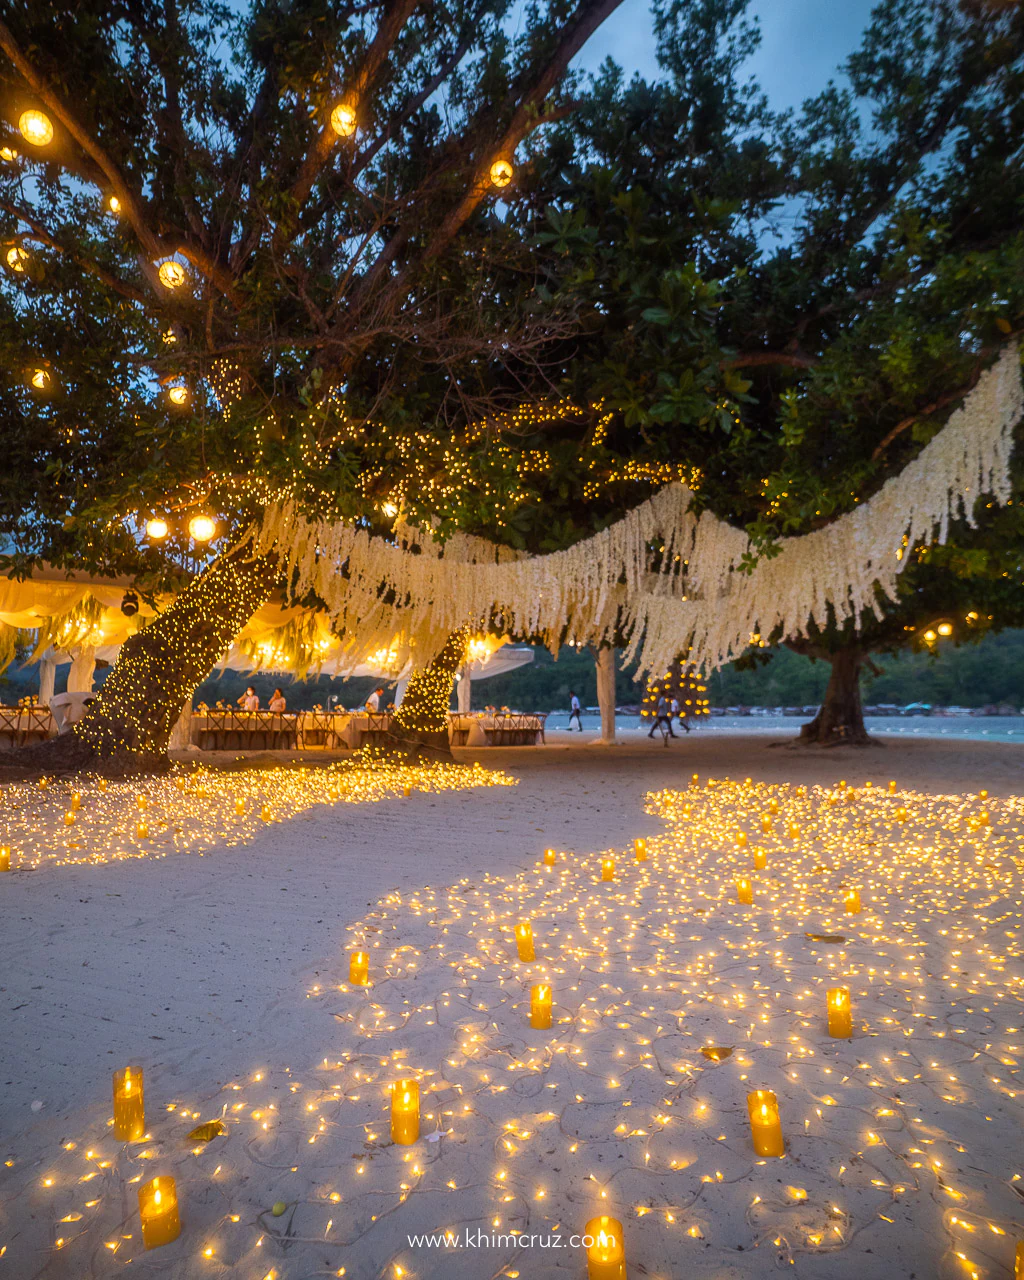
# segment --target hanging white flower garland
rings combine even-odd
[[[706,512],[698,518],[692,513],[692,493],[684,484],[669,484],[614,525],[567,550],[541,556],[525,556],[480,538],[457,534],[442,545],[424,531],[400,524],[395,543],[348,524],[308,521],[292,501],[269,506],[255,538],[259,552],[276,551],[296,595],[312,590],[323,600],[337,630],[348,638],[353,663],[401,634],[422,662],[441,649],[448,634],[468,622],[476,626],[498,613],[507,632],[539,638],[556,653],[568,626],[576,642],[601,643],[616,628],[633,632],[627,658],[637,657],[642,674],[661,669],[692,644],[691,660],[712,669],[745,650],[752,632],[801,635],[810,620],[824,627],[831,609],[838,622],[878,610],[876,588],[891,597],[914,544],[946,541],[950,521],[961,516],[973,525],[973,504],[980,492],[1003,504],[1009,498],[1012,431],[1024,411],[1019,351],[1008,347],[919,456],[868,501],[819,531],[781,541],[773,558],[761,558],[749,574],[738,569],[750,546],[746,533]]]

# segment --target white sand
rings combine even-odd
[[[354,1276],[584,1276],[586,1263],[567,1241],[596,1211],[623,1219],[631,1276],[761,1276],[794,1259],[811,1277],[1009,1276],[1015,1235],[1024,1235],[1021,1139],[1022,976],[1020,803],[996,800],[1023,791],[1024,749],[999,745],[912,741],[884,751],[768,751],[761,740],[693,737],[681,743],[480,752],[477,758],[515,774],[520,785],[310,807],[281,785],[272,826],[247,818],[210,852],[38,868],[0,877],[0,1158],[0,1244],[10,1276],[166,1275],[259,1277]],[[687,823],[642,812],[645,791],[686,787],[692,770],[715,777],[810,784],[868,777],[927,794],[828,806],[822,794],[700,788]],[[184,1231],[177,1244],[142,1254],[132,1182],[139,1174],[174,1172],[182,1191]],[[108,1134],[110,1071],[130,1061],[145,1065],[150,1141],[121,1148]],[[388,1145],[385,1086],[403,1070],[423,1080],[425,1127],[447,1135],[406,1149]],[[489,1230],[563,1234],[564,1248],[410,1249],[407,1234],[450,1227]],[[744,1092],[756,1084],[777,1090],[791,1155],[759,1165],[750,1146]],[[772,852],[752,909],[732,902],[734,879],[751,861],[731,840],[741,827]],[[823,1032],[823,988],[841,980],[854,992],[857,1036],[832,1042]],[[542,975],[556,984],[558,1024],[543,1034],[524,1025],[524,990]],[[165,849],[217,825],[159,791]],[[36,838],[67,856],[66,787],[36,804]],[[594,854],[661,831],[645,867],[620,854],[618,879],[602,885]],[[221,835],[236,791],[250,802],[276,783],[252,772],[215,781]],[[366,942],[377,979],[368,992],[347,990],[347,948]],[[539,964],[515,961],[507,926],[520,916],[535,920]],[[802,826],[799,838],[757,835],[771,797]],[[194,1123],[223,1114],[229,1131],[196,1154],[184,1137]],[[84,788],[83,816],[72,829],[86,856],[101,802]],[[847,919],[837,907],[845,884],[860,886],[865,912]],[[536,861],[547,843],[580,854],[545,873]],[[983,806],[971,793],[987,785],[993,826],[967,829]],[[708,1039],[736,1050],[718,1066],[699,1054]],[[843,933],[846,945],[811,944],[805,930]],[[893,828],[892,809],[903,802],[915,821]],[[0,821],[21,822],[9,799]]]

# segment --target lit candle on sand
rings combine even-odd
[[[635,856],[637,862],[644,862],[648,859],[646,838],[636,838],[634,842]]]
[[[734,841],[735,845],[738,849],[746,847],[748,843],[748,838],[746,832],[740,831],[735,834]]]
[[[392,1086],[391,1113],[391,1140],[396,1144],[409,1145],[417,1141],[420,1127],[419,1106],[419,1082],[412,1079],[401,1079]]]
[[[180,1222],[175,1181],[173,1177],[163,1176],[153,1179],[139,1187],[138,1196],[144,1248],[148,1250],[169,1244],[180,1235]]]
[[[852,1010],[849,989],[841,987],[827,989],[827,1004],[828,1026],[829,1035],[835,1038],[849,1038],[852,1034]]]
[[[859,891],[855,889],[850,889],[847,893],[844,900],[845,909],[847,914],[857,914],[861,912],[861,901]]]
[[[544,851],[543,861],[546,866],[553,866],[556,862],[556,852],[553,848],[549,848]]]
[[[245,801],[240,797],[235,799],[235,814],[242,817],[245,813]]]
[[[10,871],[10,847],[6,845],[0,845],[0,873]]]
[[[895,794],[897,789],[897,785],[895,780],[890,780],[888,786],[889,794]]]
[[[357,950],[350,954],[349,979],[353,985],[368,985],[368,967],[369,959],[367,951]]]
[[[609,1216],[604,1215],[587,1222],[583,1239],[587,1250],[588,1280],[626,1280],[625,1256],[621,1222]]]
[[[528,921],[517,924],[515,928],[515,935],[519,960],[525,962],[532,962],[535,958],[534,942],[531,925]]]
[[[754,1090],[747,1097],[753,1144],[758,1155],[768,1157],[780,1157],[784,1155],[785,1149],[776,1096],[771,1090]]]
[[[76,811],[80,808],[81,800],[81,794],[77,791],[73,791],[71,797],[71,807],[72,811]]]
[[[751,882],[748,878],[744,877],[738,880],[736,886],[736,891],[737,901],[742,904],[752,904],[753,898],[753,891]]]
[[[762,870],[766,868],[767,862],[767,855],[766,850],[762,847],[756,847],[753,852],[753,865],[755,869]]]
[[[114,1135],[120,1141],[139,1141],[143,1138],[145,1130],[144,1107],[144,1077],[143,1068],[138,1066],[128,1066],[113,1073]]]
[[[610,881],[614,880],[615,874],[615,864],[614,859],[608,858],[604,858],[601,863],[602,871],[602,880],[606,881]]]
[[[531,989],[530,1024],[535,1029],[550,1029],[552,1022],[552,992],[550,984],[535,984]]]

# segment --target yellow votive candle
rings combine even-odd
[[[128,1066],[113,1073],[114,1136],[120,1141],[141,1141],[145,1132],[144,1105],[144,1077],[143,1068],[139,1066]]]
[[[411,794],[412,790],[411,784],[406,783],[403,788],[403,793],[404,797],[408,798]]]
[[[694,786],[698,785],[699,776],[698,773],[693,773],[691,781]]]
[[[767,862],[767,857],[766,850],[761,847],[756,847],[753,852],[753,865],[755,869],[761,870],[766,868]]]
[[[745,832],[740,831],[735,834],[734,842],[737,848],[744,848],[748,843],[748,838]]]
[[[75,814],[69,810],[64,814],[64,824],[69,827],[75,823]]]
[[[552,990],[550,984],[536,984],[531,987],[530,1024],[534,1029],[550,1029],[552,1022]]]
[[[139,1187],[138,1197],[144,1247],[148,1250],[168,1244],[177,1239],[180,1233],[180,1222],[175,1180],[168,1175],[153,1179]]]
[[[409,1145],[416,1142],[419,1136],[420,1123],[419,1108],[419,1081],[411,1079],[403,1079],[396,1082],[392,1088],[391,1113],[391,1136],[394,1144]]]
[[[6,845],[0,845],[0,873],[10,871],[10,847]]]
[[[76,811],[80,808],[81,800],[81,796],[78,791],[74,791],[71,796],[71,807],[72,811]]]
[[[979,798],[983,799],[987,799],[989,793],[988,793],[987,789],[982,789],[979,793]]]
[[[272,811],[268,805],[263,805],[261,809],[261,820],[265,822],[271,821]]]
[[[776,816],[779,812],[779,808],[778,801],[773,798],[769,804],[769,813]]]
[[[850,994],[848,988],[839,987],[827,989],[827,1015],[829,1036],[836,1038],[849,1038],[852,1034],[852,1012]]]
[[[861,901],[859,891],[855,889],[851,889],[847,893],[844,900],[845,908],[847,914],[857,914],[861,912]]]
[[[753,898],[753,891],[751,881],[744,877],[738,880],[736,886],[736,891],[737,901],[742,904],[752,904]]]
[[[556,862],[556,852],[553,848],[549,848],[544,851],[543,858],[544,865],[553,866]]]
[[[607,1215],[603,1215],[589,1221],[585,1226],[584,1243],[587,1249],[588,1280],[627,1280],[623,1235],[621,1222]]]
[[[799,825],[795,823],[790,823],[788,830],[788,834],[789,838],[794,840],[798,839],[801,833],[801,829]]]
[[[897,785],[895,780],[889,780],[888,786],[889,794],[895,794],[897,789]]]
[[[979,825],[986,826],[990,825],[990,817],[988,811],[983,809],[979,812],[977,820]]]
[[[905,823],[908,818],[908,811],[903,807],[898,807],[895,813],[895,819],[897,823]]]
[[[350,954],[349,979],[351,984],[358,985],[368,985],[368,967],[369,959],[367,951],[357,950]]]
[[[245,814],[245,802],[241,797],[235,799],[235,811],[236,815],[241,816]]]
[[[769,815],[762,815],[761,825],[763,834],[770,834],[773,827],[773,818]]]
[[[137,825],[137,837],[140,839],[147,839],[149,832],[147,823],[144,821],[139,821]]]
[[[106,779],[100,779],[98,785],[100,792],[106,792],[108,783]]]
[[[602,859],[602,880],[607,881],[613,881],[615,874],[615,864],[614,860],[610,858]]]
[[[529,922],[521,922],[516,925],[514,930],[519,961],[532,962],[535,958],[534,941],[532,931],[532,927]]]
[[[635,856],[637,862],[644,862],[648,860],[647,847],[646,839],[637,837],[634,841]]]
[[[148,806],[148,799],[146,795],[142,794],[137,794],[137,806],[140,811],[145,811]]]
[[[771,1090],[756,1090],[748,1094],[747,1098],[753,1145],[758,1155],[768,1157],[783,1157],[785,1148],[776,1096]]]

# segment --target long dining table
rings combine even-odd
[[[50,709],[45,706],[0,707],[0,747],[11,749],[28,745],[45,740],[56,735],[56,725]]]

